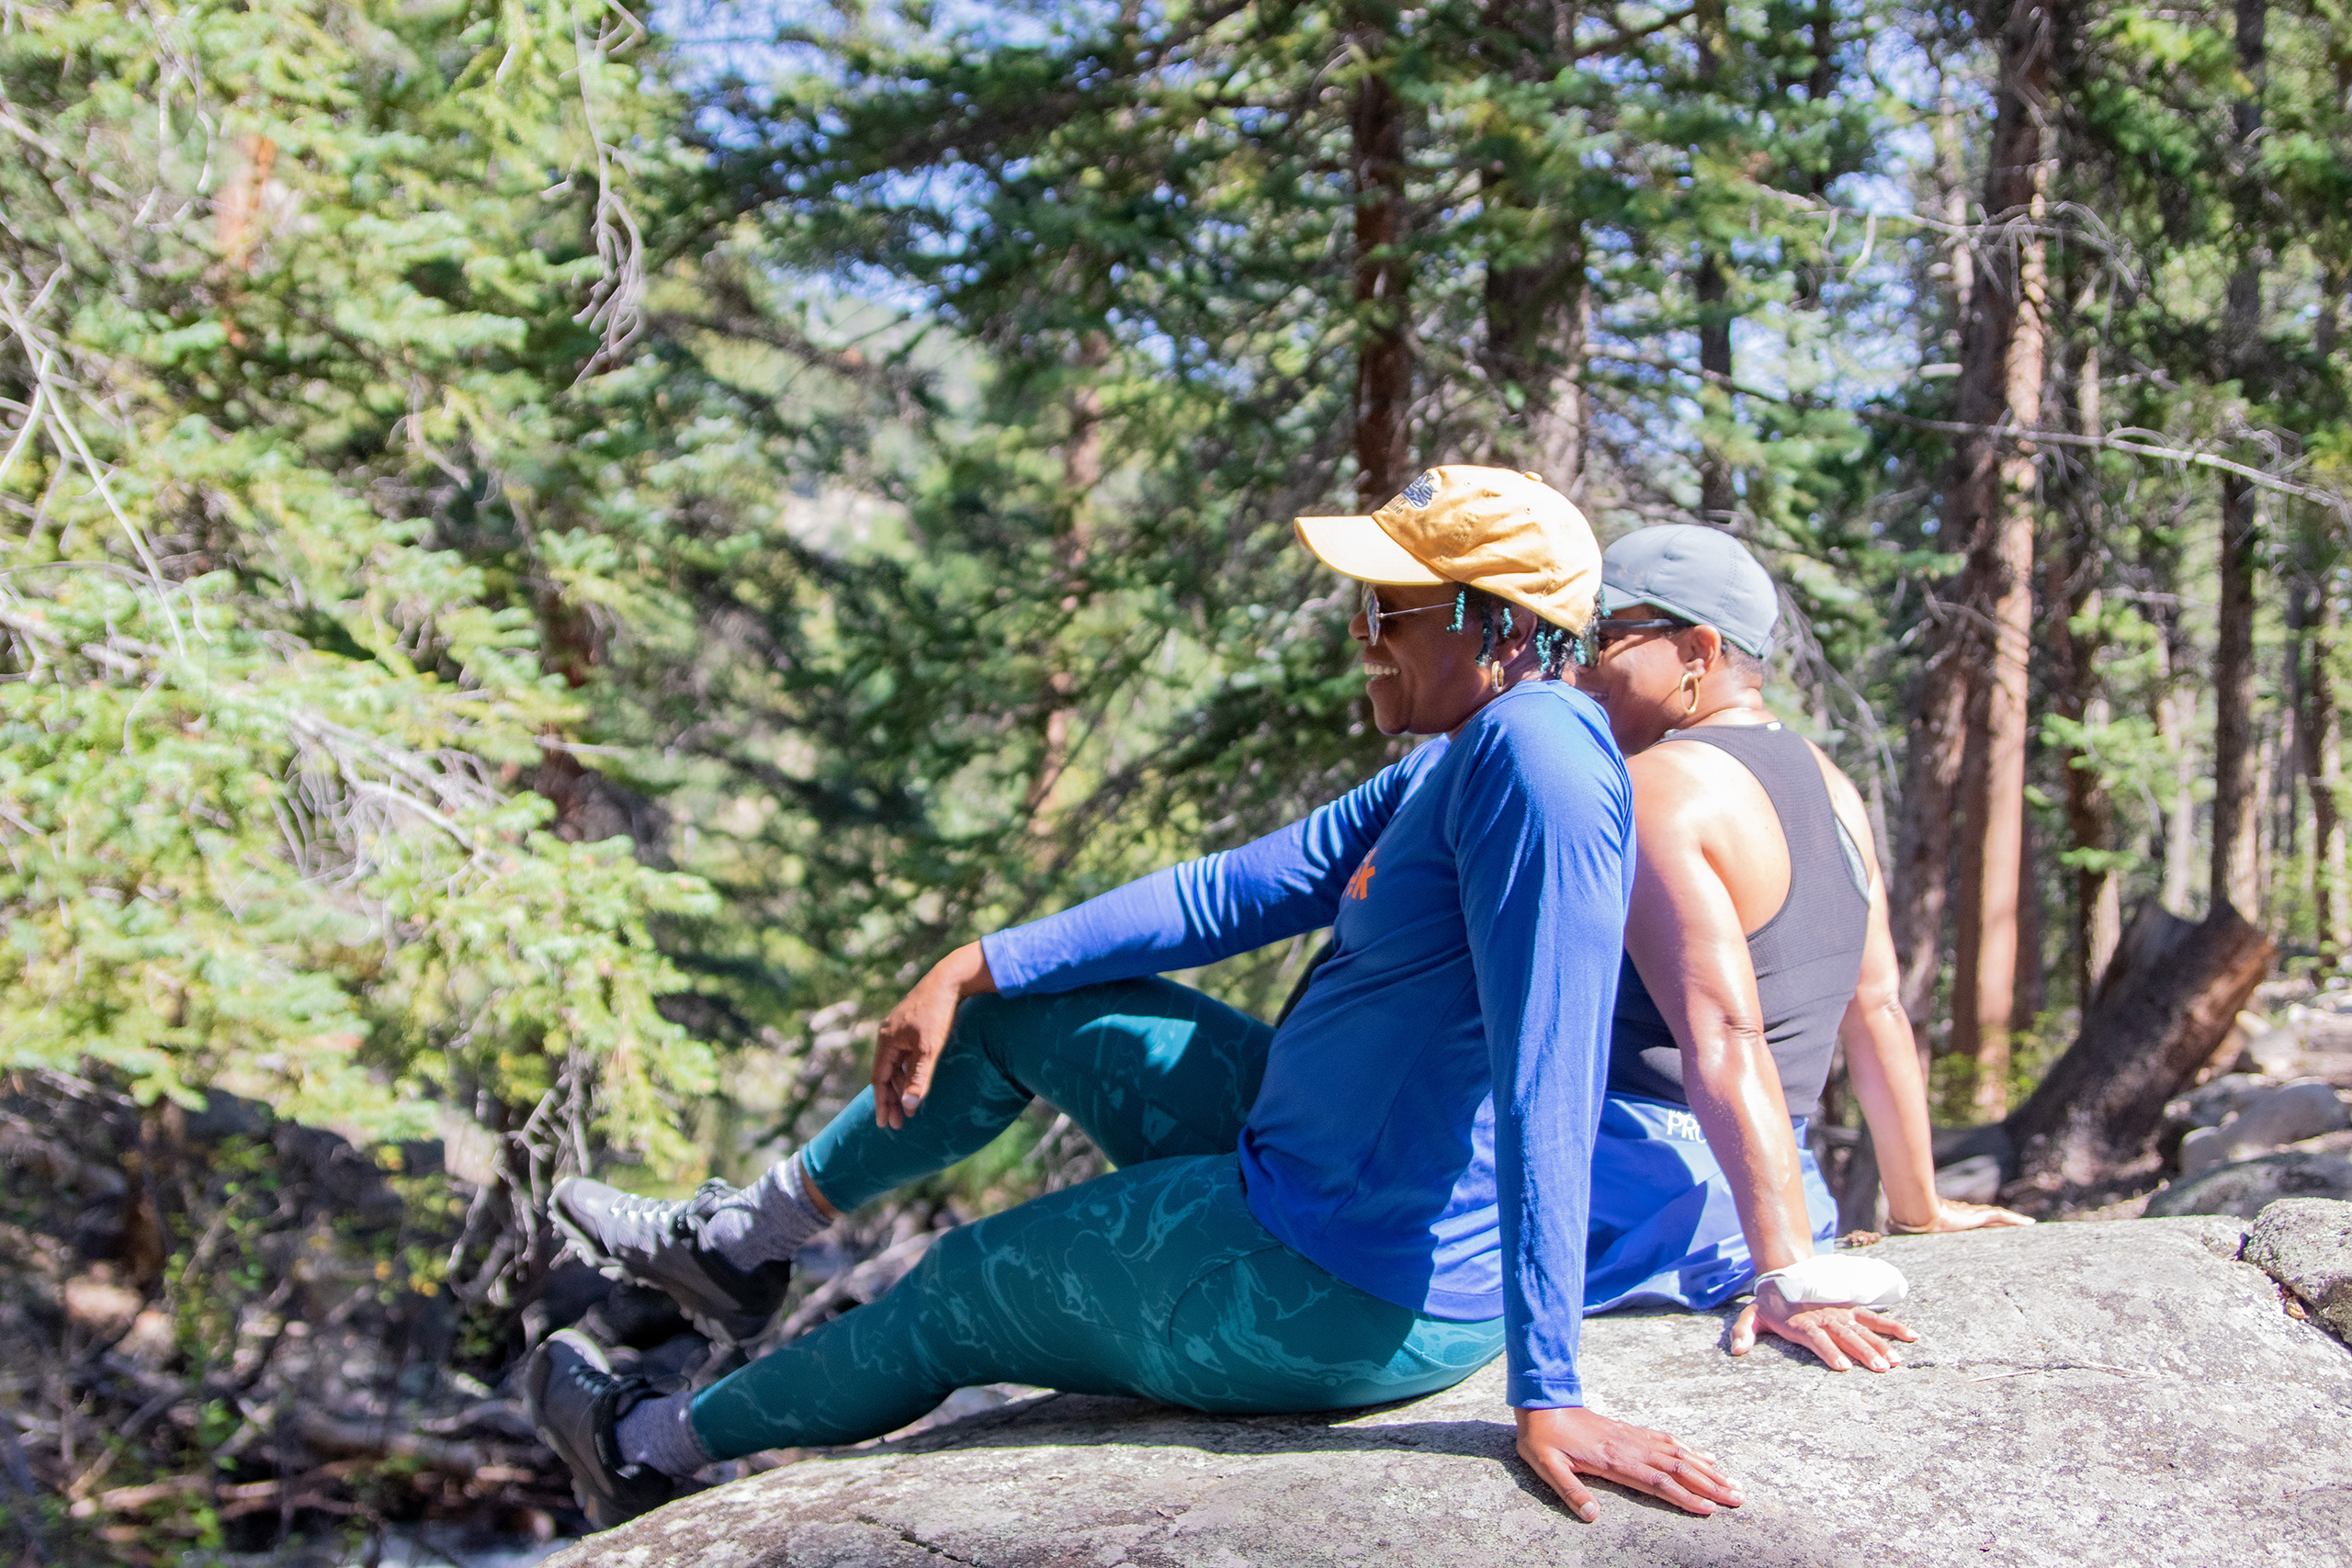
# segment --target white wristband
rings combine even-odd
[[[1878,1307],[1894,1305],[1907,1297],[1907,1281],[1898,1269],[1882,1260],[1831,1254],[1815,1256],[1758,1276],[1755,1285],[1759,1289],[1768,1280],[1777,1284],[1783,1297],[1792,1305],[1839,1305]]]

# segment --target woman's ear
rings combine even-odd
[[[1676,640],[1686,671],[1703,678],[1724,656],[1724,644],[1715,627],[1701,625],[1676,634]]]

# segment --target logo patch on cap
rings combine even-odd
[[[1440,484],[1439,476],[1433,470],[1423,472],[1402,491],[1399,499],[1415,510],[1426,510],[1434,498]]]

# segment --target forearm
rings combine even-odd
[[[1754,1265],[1759,1273],[1800,1261],[1813,1253],[1812,1225],[1806,1206],[1800,1154],[1780,1087],[1777,1069],[1759,1032],[1722,1019],[1692,1020],[1693,1039],[1684,1043],[1685,1089],[1710,1147],[1730,1187]]]
[[[1006,995],[1064,990],[1092,983],[1135,977],[1207,960],[1189,955],[1196,944],[1175,885],[1176,870],[1160,871],[1050,916],[990,933],[980,940],[989,966]]]
[[[937,963],[924,976],[924,984],[939,986],[950,991],[956,1000],[980,995],[994,994],[999,989],[981,941],[974,941],[957,948]]]
[[[1211,963],[1330,923],[1347,879],[1359,869],[1401,793],[1404,763],[1304,819],[1238,848],[1164,869],[1044,919],[993,933],[983,940],[999,982],[1007,995],[1069,990],[1089,984],[1134,978]]]
[[[1521,1408],[1581,1405],[1585,1395],[1576,1359],[1585,1303],[1585,1264],[1600,1074],[1594,1070],[1606,1018],[1599,1004],[1610,978],[1589,954],[1565,955],[1552,969],[1563,985],[1529,984],[1533,970],[1492,986],[1483,964],[1480,988],[1495,1089],[1494,1144],[1503,1258],[1509,1403]]]
[[[1920,1227],[1934,1223],[1939,1209],[1934,1186],[1932,1143],[1924,1085],[1908,1021],[1897,1004],[1857,1005],[1843,1032],[1847,1052],[1849,1078],[1871,1132],[1891,1219],[1896,1224]]]

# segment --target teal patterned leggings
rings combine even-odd
[[[1187,987],[1148,979],[1023,998],[979,997],[965,1003],[922,1109],[898,1132],[876,1128],[867,1089],[804,1151],[808,1177],[843,1212],[978,1151],[1040,1096],[1072,1116],[1120,1169],[944,1235],[916,1269],[881,1299],[814,1329],[701,1393],[691,1417],[705,1445],[720,1459],[775,1447],[843,1444],[884,1434],[920,1417],[956,1388],[998,1381],[1148,1399],[1217,1413],[1272,1413],[1344,1408],[1422,1394],[1457,1382],[1499,1352],[1501,1322],[1448,1323],[1380,1300],[1334,1277],[1272,1237],[1249,1211],[1234,1150],[1263,1073],[1272,1028]]]

